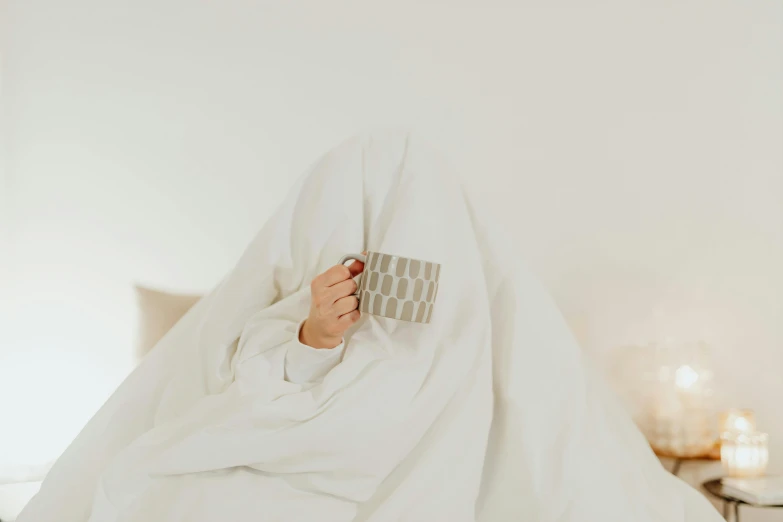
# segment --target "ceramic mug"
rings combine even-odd
[[[342,257],[339,264],[343,264],[351,259],[360,261],[365,264],[356,294],[359,300],[359,312],[400,320],[426,324],[430,323],[437,293],[441,264],[377,252],[369,252],[365,255],[359,254],[349,254]]]

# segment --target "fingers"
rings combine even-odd
[[[347,296],[351,295],[355,293],[357,289],[357,283],[352,279],[348,279],[344,281],[330,287],[328,290],[332,298],[332,302],[335,302],[340,299]]]
[[[365,264],[359,261],[354,261],[350,266],[342,265],[333,266],[317,277],[313,281],[314,285],[321,285],[327,287],[331,287],[348,279],[352,279],[362,272]]]
[[[344,297],[336,301],[333,308],[337,315],[339,317],[344,315],[350,313],[358,308],[358,301],[357,296],[350,296]]]
[[[344,331],[359,320],[361,316],[361,314],[358,309],[343,315],[338,319],[338,323],[340,327]]]
[[[315,279],[324,286],[330,287],[353,277],[351,274],[351,270],[346,265],[337,265],[330,268]]]

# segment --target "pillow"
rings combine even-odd
[[[136,360],[141,360],[155,345],[202,296],[193,294],[177,294],[140,286],[134,286],[136,296],[138,329],[135,346],[135,354]]]

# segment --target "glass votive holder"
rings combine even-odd
[[[721,414],[719,430],[720,433],[754,433],[756,429],[755,413],[751,409],[729,409]]]
[[[724,432],[721,437],[721,460],[724,470],[729,477],[745,478],[763,476],[766,470],[769,456],[768,451],[768,434],[756,432],[750,433],[738,433]]]

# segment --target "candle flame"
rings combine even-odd
[[[678,368],[675,373],[675,383],[678,388],[685,389],[691,388],[699,379],[699,375],[690,365],[683,365]]]
[[[738,417],[734,419],[734,429],[739,432],[747,432],[753,429],[750,422],[746,418],[742,417]]]

